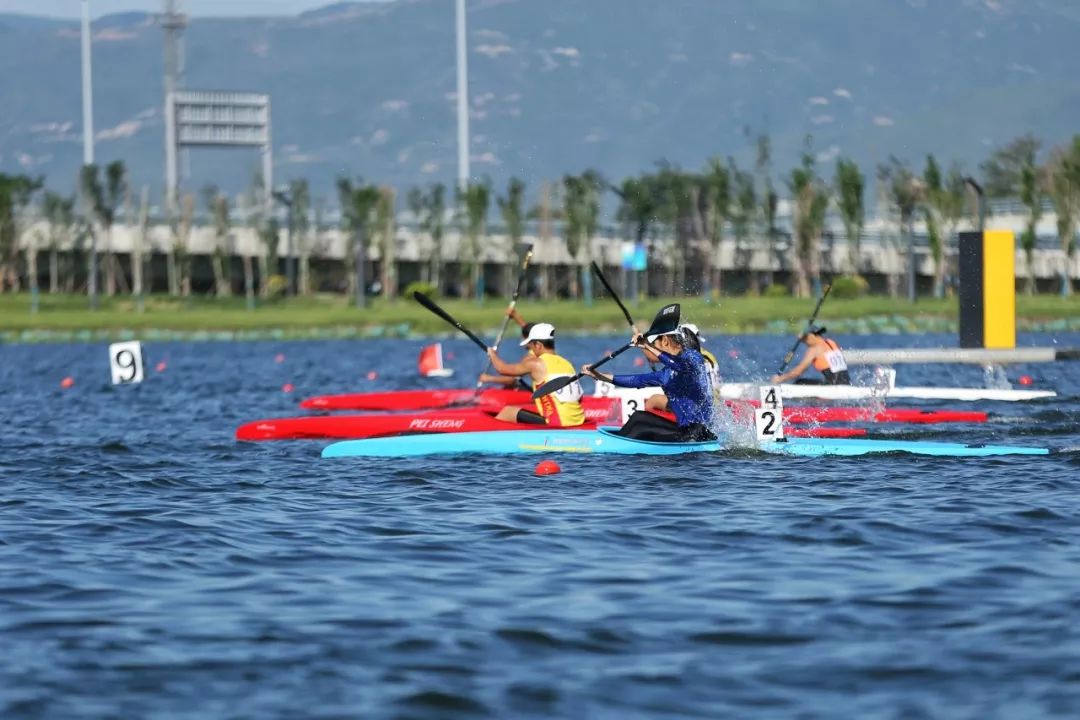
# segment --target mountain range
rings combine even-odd
[[[860,160],[865,170],[893,155],[919,165],[927,152],[973,169],[996,147],[1028,131],[1055,145],[1080,132],[1080,4],[1072,0],[469,0],[468,29],[473,174],[500,184],[517,175],[532,185],[592,167],[613,178],[651,169],[660,159],[691,169],[717,154],[753,163],[755,136],[769,134],[774,150],[774,171],[780,175],[796,162],[809,137],[827,175],[840,154]],[[393,0],[383,3],[338,3],[290,18],[191,18],[185,34],[187,88],[269,92],[272,98],[276,180],[307,177],[318,194],[330,194],[337,175],[402,186],[454,179],[456,171],[454,12],[451,0]],[[45,174],[55,188],[71,188],[81,159],[79,28],[77,22],[0,13],[0,171]],[[163,185],[162,31],[151,14],[127,13],[103,17],[94,23],[95,118],[98,162],[123,158],[135,184]],[[258,162],[255,151],[191,151],[189,190],[211,182],[231,191],[246,187]]]

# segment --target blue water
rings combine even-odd
[[[104,346],[0,346],[0,718],[723,718],[1080,718],[1080,454],[977,460],[889,457],[810,460],[731,453],[683,458],[560,457],[561,475],[534,478],[535,456],[376,462],[319,460],[320,443],[238,444],[231,436],[238,423],[292,412],[303,395],[420,385],[413,368],[418,342],[358,342],[146,345],[148,380],[139,387],[111,387]],[[1080,446],[1080,363],[1010,368],[1062,393],[1056,402],[980,406],[997,414],[986,426],[873,428],[894,436],[1075,448]],[[713,339],[728,379],[741,379],[786,351],[786,338]],[[900,367],[900,384],[982,384],[979,367]],[[446,342],[461,376],[442,385],[466,384],[483,360],[469,344]],[[581,364],[620,339],[568,339],[563,351]],[[863,346],[953,344],[944,337],[858,339]],[[1023,337],[1024,344],[1048,344],[1054,337]],[[1075,335],[1055,338],[1064,346],[1080,346]]]

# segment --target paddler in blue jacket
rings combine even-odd
[[[687,442],[709,440],[716,438],[711,429],[714,421],[713,402],[706,362],[700,352],[690,348],[681,328],[670,332],[645,338],[638,334],[631,341],[644,352],[647,361],[662,365],[659,370],[650,373],[604,375],[587,366],[582,368],[582,373],[601,381],[609,382],[619,387],[636,388],[660,387],[667,399],[667,408],[677,417],[674,422],[651,412],[641,411],[634,413],[617,434],[636,439],[660,442]]]

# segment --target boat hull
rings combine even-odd
[[[683,443],[660,443],[631,440],[602,429],[593,431],[550,430],[542,432],[483,432],[448,435],[430,435],[347,441],[333,444],[323,450],[322,458],[356,457],[412,457],[438,455],[482,454],[487,455],[516,454],[608,454],[631,455],[677,455],[727,450],[721,442]],[[856,456],[884,453],[900,453],[944,457],[981,457],[1005,455],[1046,455],[1050,452],[1044,448],[905,441],[850,439],[792,438],[784,442],[763,444],[759,449],[765,453],[801,456]]]

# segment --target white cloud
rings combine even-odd
[[[95,138],[99,141],[105,141],[131,137],[138,133],[142,126],[142,122],[132,120],[121,123],[114,127],[103,130],[97,133]]]
[[[556,47],[551,50],[552,54],[572,58],[581,58],[581,53],[577,48],[571,47]]]
[[[827,98],[820,96],[810,97],[808,101],[811,105],[821,106],[825,106],[829,105],[829,101]]]
[[[369,142],[371,146],[380,146],[385,144],[389,140],[390,134],[386,129],[377,129],[372,135]]]
[[[440,164],[433,162],[427,162],[420,167],[420,172],[424,174],[432,174],[436,173],[440,168]]]
[[[474,52],[488,57],[494,59],[504,54],[508,54],[513,52],[512,48],[508,45],[504,44],[494,45],[485,44],[483,45],[474,46]]]
[[[873,119],[873,124],[879,127],[891,127],[895,125],[895,121],[891,117],[885,116],[875,116]]]
[[[833,90],[833,95],[837,97],[846,99],[851,100],[853,96],[851,92],[845,88],[837,88]]]
[[[834,122],[835,118],[831,115],[825,114],[814,116],[811,120],[811,124],[817,125],[830,124]]]
[[[748,64],[754,60],[754,56],[748,53],[732,52],[729,56],[729,61],[732,65],[739,66],[743,66]]]
[[[407,101],[400,99],[393,99],[382,102],[380,106],[382,109],[391,112],[400,112],[408,109],[409,105]]]

